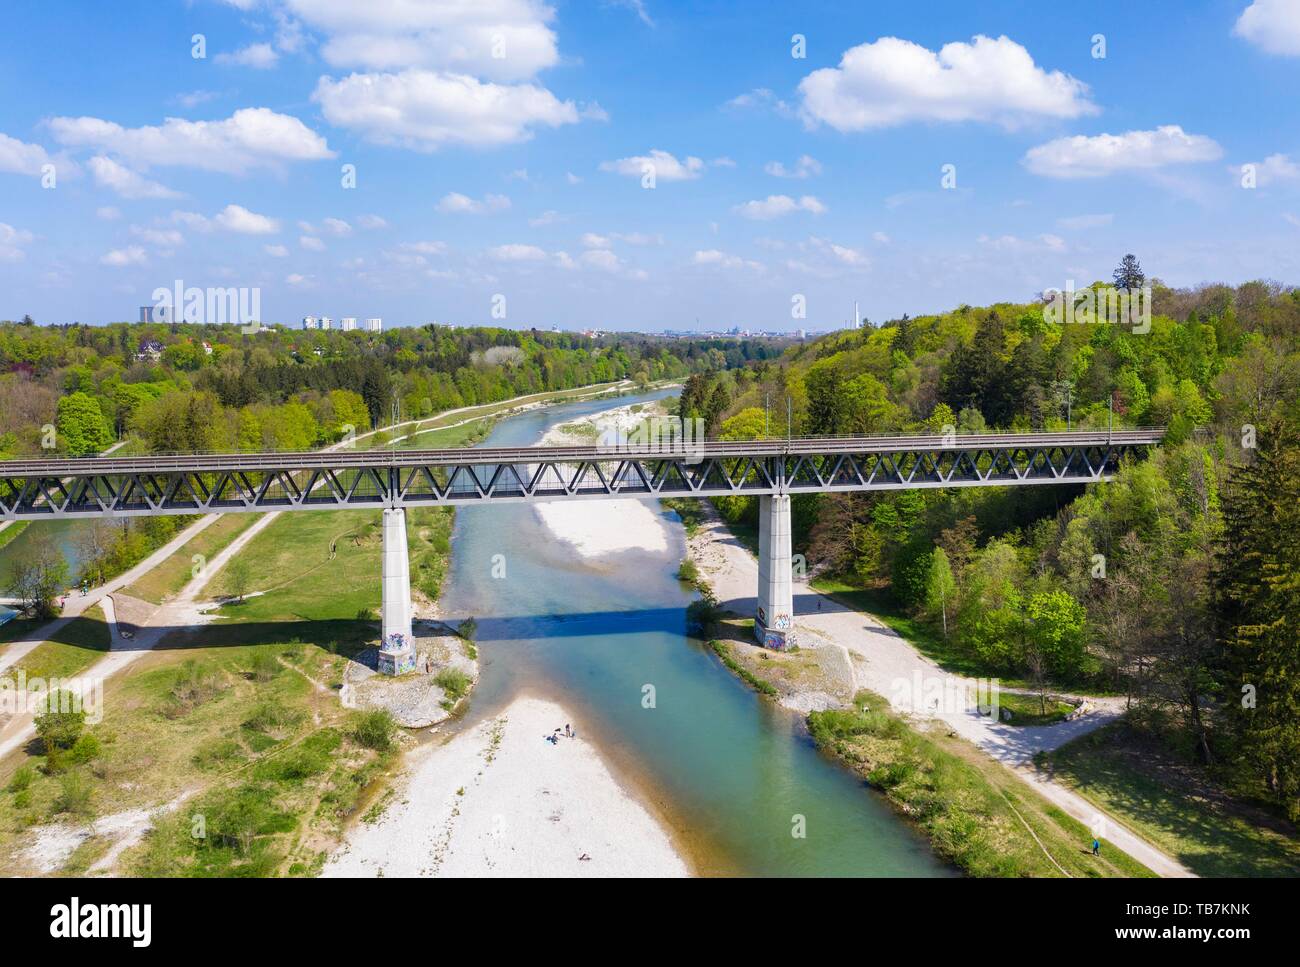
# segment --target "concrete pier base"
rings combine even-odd
[[[382,612],[382,639],[380,644],[379,671],[389,674],[400,674],[414,669],[416,659],[412,629],[412,607],[410,589],[409,566],[405,513],[404,509],[384,509],[383,515]]]
[[[757,609],[755,617],[755,636],[760,643],[767,647],[784,650],[795,645],[797,641],[794,625],[790,499],[788,495],[759,496],[759,544]]]

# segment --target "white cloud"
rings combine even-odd
[[[955,42],[944,45],[937,53],[909,41],[890,36],[846,50],[837,67],[816,70],[800,81],[801,115],[809,127],[825,124],[843,132],[890,126],[914,121],[993,122],[1010,128],[1034,118],[1073,118],[1096,112],[1084,83],[1059,71],[1048,72],[1036,65],[1026,48],[1004,36],[994,39],[978,34],[970,43]]]
[[[296,118],[264,108],[245,108],[220,121],[192,121],[168,117],[161,125],[126,128],[112,122],[92,117],[56,117],[47,122],[57,141],[65,145],[93,148],[117,155],[139,169],[165,165],[184,166],[236,174],[258,167],[281,168],[285,162],[318,160],[334,156],[323,139]]]
[[[785,195],[770,195],[766,199],[749,201],[733,207],[732,211],[746,218],[757,220],[769,220],[803,210],[819,216],[827,210],[826,206],[815,197],[810,195],[801,196],[798,200]]]
[[[303,249],[311,251],[324,251],[326,247],[324,242],[318,237],[308,235],[304,235],[299,237],[299,244]]]
[[[862,251],[853,248],[837,244],[826,239],[815,237],[810,238],[808,243],[809,247],[824,254],[837,263],[848,266],[861,268],[869,265],[869,259]]]
[[[269,69],[275,66],[278,61],[278,54],[270,43],[262,42],[248,45],[233,52],[227,53],[218,53],[214,59],[217,64],[243,66],[261,70]]]
[[[506,262],[529,262],[545,260],[547,256],[544,250],[536,246],[516,243],[497,246],[488,250],[488,256],[497,261]]]
[[[611,242],[609,237],[589,232],[582,236],[582,244],[587,248],[608,248]]]
[[[286,246],[279,244],[265,245],[262,250],[269,256],[279,258],[288,257],[289,251]]]
[[[103,206],[96,209],[96,213],[97,217],[103,220],[110,221],[116,220],[120,218],[122,213],[116,206]]]
[[[307,26],[327,36],[321,52],[327,62],[336,67],[382,70],[409,68],[435,68],[505,80],[527,78],[560,62],[556,36],[548,25],[555,18],[553,9],[538,0],[481,0],[431,3],[414,0],[368,0],[363,4],[350,0],[286,0],[286,7]]]
[[[1060,227],[1071,230],[1082,230],[1107,227],[1113,223],[1114,217],[1113,213],[1099,213],[1065,217],[1058,219],[1057,223]]]
[[[785,117],[793,117],[796,113],[788,103],[776,97],[772,90],[765,88],[758,88],[737,96],[724,103],[724,108],[734,111],[743,111],[763,109],[770,107],[779,115]]]
[[[764,167],[764,171],[768,174],[776,177],[800,179],[822,174],[822,165],[815,159],[805,154],[800,157],[793,168],[787,169],[784,164],[778,161],[768,162]]]
[[[1255,171],[1255,183],[1262,187],[1278,181],[1289,181],[1300,177],[1300,165],[1284,154],[1276,153],[1267,157],[1261,162],[1250,162]],[[1232,169],[1235,174],[1240,174],[1240,169]]]
[[[388,227],[388,222],[380,216],[372,214],[364,214],[357,217],[357,224],[363,229],[368,230],[376,230]]]
[[[705,164],[699,157],[689,156],[680,161],[671,153],[658,149],[652,149],[648,155],[634,156],[600,163],[599,170],[640,178],[644,176],[648,170],[653,171],[656,181],[670,182],[696,179],[704,172]]]
[[[1300,55],[1300,6],[1292,0],[1255,0],[1242,13],[1232,29],[1234,34],[1255,44],[1268,53],[1293,56]]]
[[[480,81],[472,76],[411,69],[395,74],[354,74],[338,81],[322,76],[312,96],[330,123],[357,131],[369,141],[431,152],[446,145],[493,146],[530,140],[537,126],[555,127],[578,122],[580,114],[573,101],[560,101],[547,89],[531,84],[511,85]]]
[[[977,241],[980,245],[999,252],[1029,253],[1036,252],[1063,252],[1067,249],[1064,240],[1052,234],[1041,234],[1031,240],[1008,234],[994,237],[985,234],[978,236]]]
[[[543,212],[539,215],[529,219],[528,224],[532,227],[542,227],[550,225],[564,219],[557,210],[550,209]]]
[[[1188,134],[1178,125],[1168,125],[1152,130],[1137,130],[1118,135],[1076,136],[1057,139],[1029,150],[1021,161],[1030,171],[1043,176],[1058,178],[1076,178],[1099,177],[1126,170],[1150,170],[1168,165],[1215,160],[1222,155],[1222,150],[1216,142],[1205,136]]]
[[[883,244],[888,244],[892,241],[889,235],[882,231],[876,231],[872,233],[872,239],[878,243]]]
[[[762,264],[714,249],[695,251],[692,260],[695,265],[718,266],[724,268],[747,268],[753,270],[762,270]]]
[[[441,241],[417,241],[403,243],[398,247],[403,250],[425,255],[437,255],[444,254],[447,250],[447,244]]]
[[[229,204],[212,221],[225,230],[241,234],[273,234],[279,230],[278,220],[251,211],[239,205]]]
[[[131,199],[159,199],[180,197],[180,193],[167,188],[146,178],[103,155],[98,155],[90,159],[87,164],[95,181],[99,186],[108,188],[124,198]]]
[[[329,234],[339,237],[346,237],[352,233],[352,226],[346,221],[341,219],[330,217],[325,217],[322,222],[323,231]]]
[[[297,273],[291,273],[285,277],[285,283],[293,287],[309,287],[313,281],[312,277]]]
[[[197,106],[215,99],[220,96],[219,92],[201,89],[177,95],[173,98],[174,102],[188,109],[192,109]]]
[[[0,222],[0,261],[16,262],[25,258],[23,247],[30,243],[34,237],[30,231],[17,229],[6,223]]]
[[[112,250],[101,257],[100,262],[105,265],[113,267],[124,267],[147,264],[147,257],[145,251],[141,246],[129,246],[125,248]]]
[[[616,271],[620,269],[622,264],[618,256],[613,252],[607,249],[596,248],[585,251],[581,257],[582,263],[606,271]]]
[[[27,143],[0,133],[0,172],[5,172],[24,175],[40,176],[43,165],[53,163],[53,159],[42,146]]]
[[[486,194],[482,200],[477,200],[457,192],[451,192],[444,196],[436,205],[436,210],[442,213],[455,214],[485,214],[509,210],[511,206],[510,199],[506,196],[495,194]]]
[[[572,172],[566,172],[566,182],[571,185],[576,185],[581,183],[583,179]]]
[[[133,235],[156,247],[169,250],[174,249],[185,243],[185,238],[182,232],[176,229],[161,228],[133,225],[130,230]]]

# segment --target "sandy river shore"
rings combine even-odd
[[[593,745],[580,735],[550,743],[545,737],[572,720],[561,706],[533,697],[519,697],[502,712],[438,746],[413,753],[407,777],[397,786],[378,820],[358,823],[323,870],[323,876],[573,876],[687,876],[688,868],[660,821],[625,791]]]

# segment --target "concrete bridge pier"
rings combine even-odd
[[[412,648],[412,610],[405,511],[399,508],[383,510],[382,616],[382,637],[381,650],[402,651]]]
[[[755,635],[759,642],[767,647],[782,650],[794,646],[797,642],[794,626],[790,497],[784,494],[759,497],[759,541],[757,609],[755,620]]]

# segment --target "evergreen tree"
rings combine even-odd
[[[1232,469],[1223,498],[1225,531],[1215,576],[1222,638],[1233,673],[1226,697],[1243,763],[1292,819],[1300,818],[1300,435],[1294,427],[1278,422],[1261,429],[1256,459]]]

